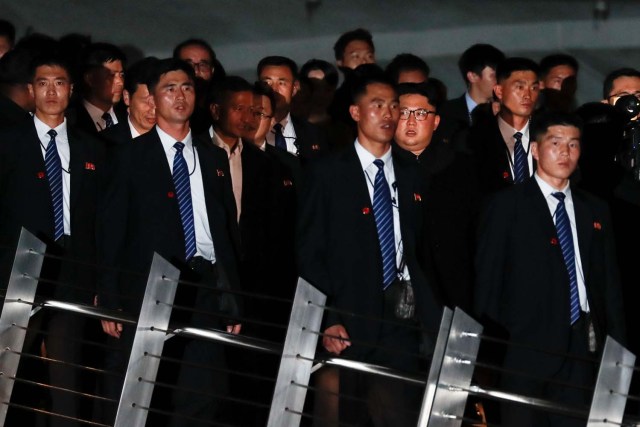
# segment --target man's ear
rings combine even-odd
[[[300,84],[299,80],[295,80],[293,83],[293,88],[292,97],[296,95],[298,92],[300,88]]]
[[[498,100],[502,101],[503,89],[502,85],[498,84],[496,84],[493,90],[495,95]]]
[[[471,71],[468,71],[466,74],[467,79],[470,83],[474,83],[480,80],[480,76],[477,74]]]
[[[351,105],[349,108],[349,112],[351,116],[354,121],[359,122],[360,117],[360,113],[359,108],[357,105]]]
[[[220,107],[218,104],[212,103],[214,104],[210,104],[210,111],[212,118],[214,121],[218,121],[219,119],[220,111]]]
[[[531,141],[531,146],[530,144],[532,156],[537,162],[539,158],[538,155],[538,143],[535,141]]]
[[[34,98],[35,94],[34,93],[34,89],[32,84],[30,83],[28,83],[27,86],[29,94],[31,98]]]
[[[123,100],[126,106],[129,107],[130,105],[131,100],[130,99],[130,95],[128,91],[129,90],[124,89],[123,92]]]
[[[434,125],[434,131],[438,128],[440,121],[440,116],[438,115],[435,116]]]
[[[336,64],[338,67],[342,67],[343,66],[343,62],[341,58],[340,60],[336,60]]]
[[[72,82],[70,85],[69,97],[70,99],[73,94],[74,86],[74,85]]]

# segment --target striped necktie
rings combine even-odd
[[[555,214],[556,222],[556,228],[558,237],[569,278],[570,302],[570,322],[572,326],[578,319],[580,315],[580,305],[577,282],[575,259],[575,254],[571,227],[564,200],[566,196],[563,192],[557,192],[552,194],[559,202],[557,206]]]
[[[282,124],[278,123],[276,123],[273,127],[275,134],[275,146],[280,149],[287,151],[287,147],[286,140],[283,134],[283,128]]]
[[[54,220],[54,238],[56,241],[62,237],[64,233],[63,197],[62,168],[61,161],[57,149],[56,138],[57,132],[52,129],[47,132],[50,137],[49,143],[46,149],[45,158],[45,164],[52,200]]]
[[[527,158],[527,154],[524,149],[522,143],[522,138],[523,134],[520,132],[516,132],[514,135],[515,140],[514,153],[514,183],[521,183],[529,177],[529,171]]]
[[[173,170],[173,179],[176,192],[185,242],[185,258],[188,262],[196,253],[196,241],[194,221],[193,210],[188,167],[182,152],[186,144],[177,141],[174,145],[176,152],[174,157]]]
[[[109,112],[105,112],[101,117],[105,122],[105,129],[107,129],[113,126],[114,124],[113,120]]]
[[[383,289],[386,289],[395,279],[397,275],[395,241],[392,200],[389,186],[384,173],[384,161],[377,159],[373,162],[378,168],[374,182],[373,205],[373,209],[382,258],[383,272]]]

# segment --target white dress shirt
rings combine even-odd
[[[290,112],[280,123],[283,127],[282,131],[286,142],[288,152],[294,155],[297,155],[297,149],[295,143],[297,136],[292,122]],[[272,127],[266,136],[267,141],[270,145],[275,146],[275,131]]]
[[[523,134],[521,139],[523,148],[527,156],[528,169],[529,171],[529,176],[533,176],[533,159],[530,148],[529,121],[526,124],[522,129],[518,130],[514,128],[499,116],[498,117],[498,125],[502,136],[508,150],[508,158],[512,175],[515,176],[513,171],[514,163],[514,154],[515,140],[514,133],[519,132]]]
[[[403,261],[403,248],[400,224],[400,219],[396,181],[391,152],[391,146],[388,150],[380,159],[384,162],[384,169],[385,177],[390,188],[393,206],[393,212],[394,234],[396,250],[396,264],[397,268],[403,267],[399,274],[400,278],[406,280],[410,280],[408,268]],[[356,138],[355,145],[356,152],[361,163],[367,184],[371,202],[373,206],[374,187],[375,177],[378,171],[378,167],[373,163],[377,158],[363,147]]]
[[[568,183],[564,189],[556,189],[547,183],[535,173],[534,176],[544,196],[555,224],[556,220],[555,215],[556,210],[559,200],[551,194],[558,192],[562,192],[566,196],[564,200],[566,211],[570,221],[574,248],[576,274],[580,303],[582,311],[589,312],[589,306],[586,293],[585,283],[581,260],[575,216],[575,212],[570,185]]]
[[[63,184],[62,188],[63,194],[63,209],[64,231],[64,235],[71,235],[70,216],[70,189],[71,179],[70,175],[71,171],[69,167],[70,161],[70,150],[67,129],[67,122],[65,117],[63,123],[52,129],[58,133],[55,138],[56,142],[56,146],[61,163]],[[34,122],[37,134],[40,141],[42,155],[46,160],[46,150],[52,137],[47,134],[52,128],[51,128],[34,115]]]
[[[83,104],[90,116],[98,132],[103,131],[106,127],[106,122],[102,117],[105,112],[99,108],[92,104],[86,100],[83,100]],[[111,116],[114,125],[118,123],[117,117],[112,106],[107,112]]]
[[[191,130],[184,139],[180,142],[184,143],[183,153],[189,173],[189,179],[192,201],[196,242],[196,255],[215,263],[216,259],[212,236],[209,226],[209,223],[205,200],[203,180],[197,150],[193,147]],[[176,152],[174,145],[178,141],[174,138],[163,131],[159,126],[155,127],[159,136],[166,155],[171,172],[173,175],[173,165]]]

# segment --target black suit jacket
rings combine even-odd
[[[9,98],[1,94],[0,95],[0,129],[9,128],[31,118],[30,114]]]
[[[71,237],[64,252],[58,250],[54,242],[54,223],[52,202],[41,145],[33,120],[23,121],[20,125],[0,133],[0,244],[2,272],[1,281],[6,284],[20,231],[24,227],[46,243],[49,250],[76,260],[94,264],[96,260],[96,238],[97,207],[103,191],[104,165],[105,152],[102,142],[69,126],[67,127],[70,152],[70,215]],[[58,287],[53,295],[57,298],[69,298],[89,303],[95,287],[94,270],[82,265],[75,265],[64,278],[54,273],[55,278],[77,288]]]
[[[564,353],[568,352],[571,329],[569,319],[569,281],[554,223],[546,201],[534,177],[494,196],[483,215],[480,223],[476,263],[477,281],[475,296],[475,312],[482,318],[488,318],[505,329],[510,340],[540,349],[549,349]],[[572,193],[580,253],[587,295],[598,343],[601,351],[607,333],[624,344],[625,338],[622,304],[612,229],[608,208],[604,202],[572,186]],[[564,358],[511,345],[506,352],[505,367],[522,371],[539,378],[551,378],[563,364]]]
[[[108,269],[102,274],[99,281],[101,305],[111,308],[121,308],[136,313],[142,300],[148,273],[154,251],[186,272],[184,254],[184,237],[172,175],[158,132],[154,129],[135,139],[134,143],[120,147],[115,164],[116,170],[105,199],[100,237],[100,253],[102,262],[108,267],[117,268],[132,273],[119,275],[116,270]],[[201,168],[209,226],[214,244],[217,267],[226,273],[230,288],[239,288],[236,261],[239,243],[235,204],[232,193],[226,153],[217,147],[200,143],[195,137],[193,141],[198,154],[198,167]]]
[[[101,133],[102,132],[97,130],[94,122],[84,106],[82,98],[78,98],[77,102],[67,111],[67,116],[71,124],[89,134],[94,135]],[[123,107],[123,104],[118,104],[114,106],[114,111],[118,120],[118,124],[123,123],[127,124],[127,118],[126,107]]]
[[[316,159],[327,153],[328,147],[323,130],[317,126],[308,122],[308,121],[291,116],[292,123],[296,135],[296,139],[294,143],[296,147],[298,157],[304,161]]]
[[[446,101],[438,110],[441,120],[436,133],[441,139],[450,140],[457,131],[470,128],[469,114],[464,93],[462,96]]]
[[[353,144],[313,165],[307,193],[304,200],[299,220],[298,262],[301,276],[330,296],[327,304],[339,309],[379,318],[383,316],[384,298],[382,280],[382,264],[376,227],[365,175]],[[422,188],[415,168],[403,164],[394,152],[394,169],[396,177],[404,253],[416,297],[416,314],[429,333],[436,330],[441,314],[441,309],[420,264],[418,255],[423,214]],[[381,326],[376,322],[328,311],[325,315],[327,326],[343,324],[354,342],[377,343]],[[344,352],[344,356],[364,359],[371,350],[368,346],[354,344]]]
[[[113,145],[117,145],[129,143],[133,140],[128,120],[123,120],[108,129],[106,129],[98,134],[101,138],[105,140],[108,144]]]
[[[467,144],[477,162],[478,182],[481,190],[485,193],[492,193],[505,188],[512,186],[514,182],[510,164],[510,155],[499,128],[497,118],[490,118],[477,123],[471,127],[467,138]],[[536,171],[537,163],[533,158],[533,170],[529,171],[531,176]],[[528,157],[531,157],[531,151],[529,147]]]

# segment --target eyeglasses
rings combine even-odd
[[[427,110],[423,108],[412,110],[404,108],[400,110],[400,114],[399,116],[401,120],[408,120],[412,113],[414,116],[416,121],[422,121],[426,120],[430,113],[434,115],[438,114],[434,111]]]
[[[208,61],[192,62],[194,61],[187,60],[186,62],[190,64],[194,69],[212,70],[213,68],[212,64]]]

